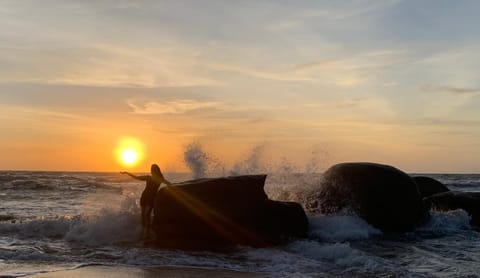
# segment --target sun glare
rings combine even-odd
[[[130,165],[130,164],[134,164],[137,161],[138,157],[138,153],[134,150],[130,149],[127,149],[123,151],[121,155],[122,157],[123,162]]]
[[[115,150],[116,156],[120,163],[126,166],[133,166],[137,164],[141,160],[143,156],[143,144],[139,140],[134,138],[129,137],[127,138],[123,138],[118,141],[117,147]]]

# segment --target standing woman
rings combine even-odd
[[[142,228],[142,238],[147,238],[151,229],[151,213],[153,209],[155,197],[159,187],[163,183],[170,185],[172,184],[165,179],[159,168],[158,164],[152,164],[151,169],[151,175],[139,176],[134,175],[128,172],[119,172],[122,174],[126,174],[130,176],[135,179],[139,180],[146,181],[146,186],[142,193],[140,201],[141,208]]]

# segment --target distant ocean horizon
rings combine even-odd
[[[134,173],[144,174],[148,174],[151,172],[144,170],[140,171],[132,170],[124,168],[119,167],[118,170],[55,170],[33,169],[0,169],[0,173],[3,172],[36,172],[59,173],[90,173],[107,174],[118,173],[122,171],[128,171]],[[473,171],[464,171],[466,172],[458,171],[457,172],[451,171],[404,171],[410,175],[475,175],[479,174],[480,176],[480,171],[477,172]],[[191,176],[189,177],[193,179],[193,174],[189,171],[164,171],[163,170],[164,174],[181,175],[183,177]],[[232,175],[237,175],[227,171],[225,172],[215,172],[206,174],[206,177],[216,177]],[[324,170],[311,172],[301,171],[288,171],[289,174],[307,174],[312,173],[321,174],[327,170]],[[280,174],[280,171],[266,171],[264,172],[240,173],[241,174],[266,174],[264,175]],[[398,169],[402,170],[401,168]]]

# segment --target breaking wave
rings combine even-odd
[[[370,225],[360,217],[352,215],[317,215],[309,217],[310,227],[310,233],[311,237],[327,242],[342,242],[348,240],[354,240],[369,239],[369,238],[382,235],[381,231]]]
[[[58,239],[63,239],[67,241],[81,243],[87,245],[105,245],[126,242],[133,242],[137,240],[141,230],[139,210],[136,203],[136,199],[130,198],[126,198],[119,210],[107,209],[103,209],[95,215],[87,215],[65,216],[49,219],[40,218],[35,220],[8,222],[0,222],[0,235],[5,235],[14,236],[23,239],[39,239],[43,238]]]
[[[430,219],[426,224],[416,229],[416,232],[421,233],[427,233],[431,235],[442,236],[457,234],[463,231],[469,231],[473,230],[470,224],[470,217],[466,211],[459,209],[457,210],[443,212],[437,211],[432,210]]]

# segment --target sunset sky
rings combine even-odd
[[[137,138],[144,146],[144,158],[130,171],[148,171],[150,163],[156,162],[166,171],[186,171],[182,156],[185,145],[198,141],[207,152],[228,165],[243,159],[255,148],[261,148],[264,162],[272,164],[288,161],[301,171],[313,158],[324,168],[341,161],[372,161],[390,164],[410,172],[480,172],[480,1],[196,1],[2,1],[0,8],[0,169],[114,171],[126,169],[117,160],[115,150],[122,138]]]

